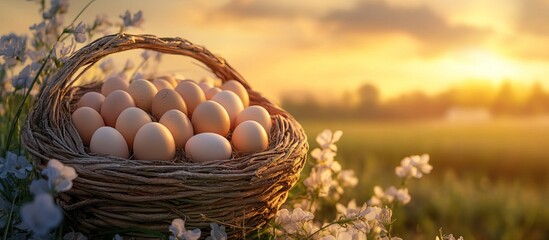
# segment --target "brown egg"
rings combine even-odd
[[[204,80],[200,82],[199,81],[198,86],[205,92],[209,89],[215,87],[213,83],[209,81],[204,81]]]
[[[268,148],[268,137],[266,132],[264,128],[258,123],[254,121],[249,120],[243,122],[236,127],[233,132],[232,136],[231,141],[236,151],[244,153],[248,153],[262,151]]]
[[[101,108],[101,114],[107,126],[115,127],[117,119],[121,112],[127,108],[131,107],[135,107],[135,104],[131,96],[127,92],[120,90],[115,90],[110,94],[106,98]]]
[[[138,130],[144,125],[152,121],[148,114],[140,108],[134,107],[130,107],[121,112],[116,122],[115,128],[122,134],[130,150],[133,146],[134,138]]]
[[[152,114],[156,119],[160,119],[164,113],[171,109],[177,109],[187,115],[187,108],[186,104],[179,94],[175,90],[169,89],[163,89],[158,91],[158,92],[153,99],[152,106]]]
[[[109,78],[105,80],[101,88],[101,93],[106,97],[111,93],[116,90],[120,90],[127,91],[128,87],[129,87],[129,83],[121,77],[117,75],[114,75],[109,77]]]
[[[210,132],[225,136],[229,133],[230,127],[230,119],[228,114],[226,110],[218,103],[214,101],[208,100],[198,105],[193,114],[191,120],[195,134],[207,132]]]
[[[105,98],[101,93],[95,92],[86,92],[80,99],[77,104],[77,108],[85,107],[89,107],[94,109],[95,110],[99,113],[101,108],[102,103],[104,102]]]
[[[122,158],[129,158],[129,150],[123,136],[114,128],[105,126],[98,129],[93,135],[90,144],[90,150],[92,153],[108,155],[114,156]]]
[[[242,102],[238,96],[234,92],[226,90],[223,90],[212,97],[212,101],[218,102],[220,104],[224,107],[228,114],[231,122],[231,128],[234,128],[235,124],[234,124],[237,116],[244,108]]]
[[[261,106],[257,105],[253,105],[246,108],[238,114],[235,124],[237,126],[241,123],[248,120],[252,120],[262,125],[262,126],[266,131],[268,135],[272,126],[272,121],[269,113],[266,109]]]
[[[212,87],[214,88],[211,88],[205,91],[205,94],[206,100],[211,100],[217,93],[221,92],[221,89],[216,87]]]
[[[185,153],[191,157],[191,161],[196,162],[205,162],[215,160],[221,160],[230,159],[232,151],[231,146],[228,140],[222,136],[214,133],[201,133],[196,135],[195,135],[188,140],[185,146]]]
[[[167,160],[165,161],[173,160],[175,156],[175,144],[174,139],[169,130],[163,125],[159,123],[155,122],[151,122],[144,125],[139,129],[134,139],[133,150],[135,159],[140,160]]]
[[[158,79],[162,79],[168,82],[173,86],[171,87],[176,87],[178,84],[177,80],[174,76],[170,75],[164,75],[166,76],[162,76],[158,77]]]
[[[132,97],[137,107],[142,109],[147,112],[151,112],[152,101],[154,97],[158,92],[156,88],[150,81],[143,79],[136,79],[129,85],[128,92]]]
[[[249,106],[249,95],[247,91],[243,85],[239,82],[235,80],[231,80],[224,83],[223,84],[221,88],[223,90],[228,90],[232,91],[237,94],[240,98],[245,108]]]
[[[104,122],[101,116],[97,111],[92,108],[88,107],[82,107],[73,112],[71,118],[72,122],[76,129],[80,137],[85,145],[88,146],[95,131],[101,127],[105,126]]]
[[[152,81],[152,82],[157,89],[159,91],[163,89],[172,89],[173,91],[174,87],[171,84],[171,83],[163,79],[156,79]]]
[[[186,104],[189,115],[193,113],[195,108],[202,102],[206,100],[205,97],[204,93],[200,87],[195,83],[194,82],[189,80],[185,80],[180,82],[175,89],[176,92],[182,97]]]
[[[176,109],[173,109],[168,111],[163,115],[159,121],[162,125],[166,126],[171,133],[175,141],[176,147],[184,147],[189,138],[193,136],[194,132],[193,127],[190,120],[185,114],[180,111]]]

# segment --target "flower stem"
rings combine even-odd
[[[306,238],[304,239],[307,240],[312,238],[312,237],[320,232],[325,229],[332,225],[338,224],[339,225],[351,222],[360,219],[355,217],[355,218],[339,220],[339,221],[332,222],[326,225],[321,227],[321,228],[314,232]]]
[[[3,238],[1,239],[6,240],[7,238],[10,227],[13,214],[13,212],[16,200],[19,196],[18,191],[17,189],[16,194],[12,201],[10,209],[10,214],[9,212],[8,218],[6,222],[4,231]]]

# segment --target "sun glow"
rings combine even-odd
[[[454,64],[459,68],[460,74],[465,77],[488,80],[495,82],[499,82],[508,79],[518,78],[521,74],[520,64],[495,53],[483,50],[473,50],[460,53],[458,57],[454,59]]]

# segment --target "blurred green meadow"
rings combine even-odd
[[[315,136],[324,129],[343,130],[343,137],[338,143],[338,154],[336,158],[342,165],[344,169],[354,169],[359,179],[359,184],[355,189],[346,192],[344,197],[340,202],[345,203],[354,198],[360,203],[368,200],[373,194],[373,187],[378,184],[385,189],[391,185],[399,186],[400,182],[394,173],[394,169],[405,156],[427,153],[431,156],[430,164],[434,167],[432,172],[421,179],[413,179],[408,183],[412,202],[395,210],[396,221],[394,230],[404,239],[434,239],[441,226],[445,232],[471,239],[549,239],[549,209],[546,205],[549,198],[549,121],[541,119],[497,120],[470,123],[448,122],[441,120],[417,121],[394,121],[390,122],[350,120],[322,120],[298,119],[307,133],[311,149],[316,148]]]

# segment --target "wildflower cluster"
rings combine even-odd
[[[134,14],[128,12],[120,16],[118,23],[113,22],[105,15],[98,15],[92,23],[76,22],[81,13],[95,0],[91,0],[71,22],[65,21],[70,5],[68,0],[51,0],[49,1],[38,1],[41,17],[39,22],[30,26],[28,35],[11,33],[0,36],[0,202],[0,228],[4,238],[19,239],[36,238],[47,239],[52,237],[52,231],[62,222],[63,216],[62,210],[57,206],[54,200],[58,193],[72,189],[72,182],[77,176],[74,169],[56,160],[50,160],[46,168],[39,172],[34,168],[20,144],[18,132],[26,113],[35,99],[39,88],[59,69],[80,44],[93,40],[96,34],[107,34],[125,31],[130,28],[141,27],[144,22],[143,13],[140,11]],[[75,239],[86,239],[82,234],[72,233]],[[131,64],[127,64],[126,71],[132,68]],[[73,239],[70,232],[66,238]]]
[[[168,238],[171,240],[198,240],[201,236],[201,229],[186,230],[185,225],[185,220],[180,218],[176,218],[178,219],[174,219],[168,229],[173,234]],[[212,222],[210,225],[211,229],[210,234],[205,240],[227,240],[228,238],[227,234],[225,231],[225,227]]]

